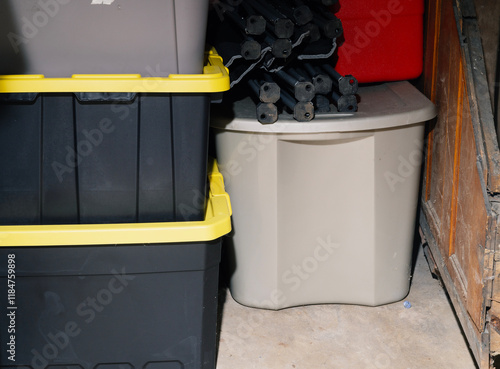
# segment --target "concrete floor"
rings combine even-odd
[[[229,292],[223,291],[222,300],[222,316],[217,369],[359,369],[378,369],[382,368],[401,369],[472,369],[476,367],[446,295],[438,280],[433,279],[421,248],[416,261],[410,292],[405,300],[411,302],[411,308],[404,308],[403,301],[379,307],[367,307],[347,305],[320,305],[286,309],[279,311],[270,311],[244,307],[233,300]]]

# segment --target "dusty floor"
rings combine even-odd
[[[411,308],[405,308],[403,301],[379,307],[367,307],[344,305],[321,305],[287,309],[280,311],[269,311],[244,307],[235,302],[228,291],[223,306],[217,369],[248,369],[252,368],[267,369],[375,369],[386,368],[397,369],[472,369],[476,367],[444,291],[437,280],[433,279],[421,248],[417,258],[410,293],[405,300],[411,302]]]

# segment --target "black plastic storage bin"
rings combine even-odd
[[[231,230],[229,199],[223,188],[222,176],[217,172],[211,175],[210,193],[205,221],[193,222],[92,225],[0,226],[0,311],[1,317],[0,342],[2,346],[0,369],[19,367],[37,369],[215,369],[218,283],[218,271],[220,259],[221,237]]]
[[[229,78],[220,58],[211,51],[203,75],[171,75],[167,78],[141,78],[137,76],[76,76],[66,79],[47,79],[34,76],[5,76],[0,78],[0,101],[0,225],[189,221],[203,219],[206,202],[206,167],[208,147],[209,107],[212,94],[229,88]]]

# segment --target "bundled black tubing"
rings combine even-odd
[[[297,101],[287,92],[283,90],[281,92],[281,100],[285,106],[289,108],[293,114],[294,119],[300,122],[306,122],[311,121],[314,117],[314,107],[313,103],[309,101],[305,102]]]

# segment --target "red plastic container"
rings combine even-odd
[[[342,74],[352,74],[361,82],[379,82],[412,79],[417,77],[421,74],[423,66],[423,26],[424,0],[339,0],[340,8],[335,14],[342,21],[345,40],[338,49],[338,60],[336,66],[337,71]]]

